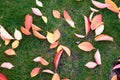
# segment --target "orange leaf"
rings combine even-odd
[[[84,17],[85,26],[86,36],[87,36],[90,30],[90,23],[88,19],[85,15],[83,15]]]
[[[44,58],[40,57],[40,63],[45,66],[47,66],[49,64]]]
[[[95,53],[94,57],[97,64],[99,65],[103,64],[101,62],[101,56],[99,51],[98,49]]]
[[[113,80],[118,80],[117,77],[117,75],[115,75],[110,79]]]
[[[19,42],[20,41],[16,40],[12,43],[12,48],[14,49],[18,47],[19,46]]]
[[[61,16],[59,11],[57,10],[53,10],[52,15],[53,13],[54,18],[55,18],[59,19]]]
[[[61,45],[62,48],[67,54],[69,57],[71,54],[71,52],[69,48],[65,46]]]
[[[7,39],[3,40],[5,41],[5,45],[8,45],[9,44],[11,40]]]
[[[91,43],[89,42],[83,42],[79,44],[78,47],[82,50],[87,51],[91,51],[91,50],[95,49]]]
[[[33,35],[39,39],[45,39],[47,38],[38,32],[34,30],[33,31]]]
[[[21,27],[21,32],[26,35],[31,35],[31,32],[25,28],[23,27]]]
[[[54,72],[48,69],[46,69],[41,72],[47,73],[54,74]]]
[[[96,29],[99,25],[97,24],[100,24],[102,21],[102,15],[100,14],[98,15],[97,15],[92,19],[91,24],[91,28],[92,30]]]
[[[110,5],[106,4],[93,0],[91,0],[93,5],[97,7],[98,8],[105,8]]]
[[[58,42],[59,41],[55,42],[50,45],[50,49],[56,48],[58,46]]]
[[[25,28],[29,31],[31,27],[32,23],[32,16],[29,14],[28,13],[25,17],[25,22],[24,22],[25,24]]]
[[[54,73],[53,78],[52,76],[52,80],[60,80],[60,77],[58,73]]]
[[[95,41],[113,41],[113,38],[110,36],[104,34],[100,34],[102,35],[97,35],[99,36],[95,37]]]
[[[57,28],[54,32],[54,41],[57,41],[61,36],[61,34],[59,30]]]
[[[94,68],[98,65],[94,62],[90,61],[91,62],[88,62],[85,66],[89,68]]]
[[[62,49],[58,52],[57,52],[54,58],[54,65],[57,70],[59,62],[61,56],[63,52],[63,49]]]
[[[33,24],[32,25],[32,29],[38,31],[40,31],[43,30],[39,27]]]
[[[10,56],[12,55],[16,55],[15,51],[12,49],[7,49],[7,51],[6,49],[4,53]]]
[[[8,80],[6,76],[1,73],[0,74],[0,80]]]
[[[116,13],[119,13],[119,9],[115,3],[111,0],[105,0],[105,3],[110,5],[106,7],[108,8],[108,9]]]
[[[39,71],[40,73],[40,68],[36,67],[37,68],[32,69],[31,74],[30,72],[31,77],[36,77],[34,76],[38,75]]]
[[[66,21],[71,27],[75,28],[74,22],[73,21],[66,10],[64,10],[64,17]]]

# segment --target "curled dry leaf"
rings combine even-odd
[[[98,8],[102,8],[100,9],[108,7],[110,5],[103,3],[93,0],[91,0],[93,5],[97,7]]]
[[[91,50],[95,49],[91,43],[89,42],[83,42],[79,44],[78,47],[82,50],[87,51],[91,51]]]
[[[51,70],[47,69],[46,69],[41,72],[52,74],[53,74],[55,73]]]
[[[20,41],[16,40],[12,43],[12,48],[14,49],[18,47],[19,46],[19,42]]]
[[[40,7],[43,7],[43,5],[41,1],[37,0],[36,0],[36,4]]]
[[[14,67],[10,62],[5,62],[1,64],[1,66],[2,68],[11,69]]]
[[[116,69],[120,68],[120,64],[119,64],[115,66],[114,65],[113,70]]]
[[[0,80],[8,80],[6,76],[1,73],[0,74]]]
[[[75,36],[79,38],[84,38],[85,36],[75,33],[74,34]]]
[[[9,44],[11,40],[9,39],[5,39],[7,40],[3,40],[5,41],[5,45],[8,45]]]
[[[69,57],[71,54],[71,52],[69,48],[65,46],[61,45],[62,48],[67,54]]]
[[[95,30],[95,34],[96,36],[101,34],[104,30],[104,24],[101,25],[97,28]]]
[[[7,49],[7,51],[6,49],[4,53],[10,56],[12,55],[16,55],[15,51],[12,49]]]
[[[2,25],[0,25],[1,37],[3,40],[7,39],[12,40],[10,39],[14,39],[7,31],[7,29],[6,31]]]
[[[63,52],[63,49],[62,49],[58,52],[57,52],[54,58],[54,65],[57,70],[59,62],[61,56]]]
[[[42,16],[43,21],[46,23],[48,22],[46,21],[48,21],[46,16]]]
[[[33,24],[32,25],[32,30],[39,31],[43,30],[39,27]]]
[[[32,12],[36,15],[38,16],[42,16],[42,15],[41,11],[37,8],[32,8]]]
[[[100,11],[94,8],[90,7],[90,10],[93,12],[98,12]]]
[[[94,30],[95,29],[101,24],[102,20],[102,15],[100,14],[98,15],[97,15],[92,19],[91,24],[91,29]]]
[[[59,41],[55,42],[50,45],[50,49],[56,48],[58,46],[58,42]]]
[[[20,31],[16,29],[15,30],[14,35],[15,39],[20,40],[22,39],[22,35]]]
[[[117,75],[115,75],[110,79],[113,80],[118,80],[117,77]]]
[[[99,51],[98,49],[95,53],[94,57],[97,64],[99,65],[103,64],[101,62],[101,56]]]
[[[45,66],[47,66],[49,64],[44,58],[40,57],[40,63]]]
[[[84,16],[85,28],[86,36],[87,36],[90,30],[90,23],[88,19],[85,15],[82,16]]]
[[[97,65],[97,63],[91,61],[86,64],[84,65],[88,68],[92,68],[91,69],[96,67]]]
[[[52,80],[60,80],[60,77],[58,73],[54,73],[53,78],[52,76]]]
[[[75,25],[73,21],[70,16],[66,10],[64,10],[64,17],[66,21],[71,27],[75,28]]]
[[[53,10],[52,13],[55,19],[56,18],[58,19],[61,18],[60,12],[57,10]]]
[[[91,12],[91,14],[89,16],[89,20],[91,23],[94,13],[96,12]]]
[[[54,41],[56,41],[61,37],[61,33],[60,33],[59,29],[56,29],[54,32]]]
[[[39,71],[40,73],[40,68],[38,67],[34,68],[33,68],[30,74],[31,77],[36,77],[34,76],[38,75]]]
[[[32,23],[32,16],[29,14],[28,13],[25,17],[25,22],[24,22],[25,24],[25,28],[29,31],[31,27]]]
[[[110,36],[104,34],[100,34],[102,35],[97,35],[99,36],[95,37],[95,41],[113,41],[113,38]]]
[[[33,35],[39,39],[45,39],[47,38],[38,32],[34,30],[33,31]]]
[[[116,13],[119,13],[119,9],[115,3],[111,0],[105,0],[105,3],[110,5],[106,7],[108,8],[108,9]]]
[[[25,28],[23,27],[21,27],[21,32],[26,35],[29,36],[27,35],[31,35],[31,32]]]

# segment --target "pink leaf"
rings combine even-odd
[[[91,69],[96,67],[97,65],[97,63],[91,61],[89,62],[85,65],[87,68],[91,68]]]
[[[88,19],[85,15],[83,15],[84,17],[85,26],[86,36],[87,36],[90,30],[90,23]]]
[[[40,57],[37,57],[32,60],[35,62],[40,62]]]
[[[91,0],[94,6],[96,6],[98,8],[105,8],[110,5],[106,4],[93,0]]]
[[[40,63],[45,66],[47,66],[49,64],[44,58],[40,57]]]
[[[120,64],[119,64],[115,66],[114,65],[113,70],[116,69],[120,68]]]
[[[101,25],[95,30],[95,34],[96,36],[101,34],[104,30],[104,25],[103,24]]]
[[[32,8],[32,12],[36,15],[38,16],[42,16],[42,15],[41,11],[37,8]]]
[[[32,23],[32,16],[29,14],[28,13],[25,17],[25,22],[24,22],[25,24],[25,28],[29,31],[31,27]]]
[[[14,67],[10,62],[5,62],[1,64],[1,66],[2,68],[11,69]]]
[[[36,4],[40,7],[43,7],[43,5],[41,1],[37,0],[36,0]]]
[[[99,65],[103,64],[101,62],[101,56],[99,50],[97,50],[94,56],[95,60],[98,65]]]
[[[90,7],[90,10],[93,12],[98,12],[100,11],[94,8]]]
[[[33,68],[30,74],[31,76],[32,77],[36,77],[34,76],[38,75],[39,71],[40,73],[40,68],[36,67],[37,68]]]
[[[54,72],[48,69],[46,69],[41,72],[52,74],[54,74]]]

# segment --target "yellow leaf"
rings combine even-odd
[[[63,49],[67,54],[69,57],[71,54],[71,52],[69,48],[65,46],[61,45]]]
[[[61,36],[61,34],[59,30],[57,28],[54,32],[54,41],[57,41]]]
[[[59,45],[57,49],[57,52],[59,52],[62,48],[63,50],[62,45]]]
[[[19,42],[20,41],[16,40],[12,43],[12,48],[14,49],[18,47],[19,46]]]
[[[111,80],[117,80],[117,75],[114,75]]]
[[[52,80],[60,80],[60,77],[58,73],[54,73],[53,78],[52,76]]]
[[[49,43],[54,43],[55,42],[54,39],[54,34],[49,32],[47,32],[47,39]]]
[[[11,40],[9,39],[5,39],[4,42],[5,40],[5,45],[8,45],[9,44]]]
[[[46,16],[42,16],[43,21],[46,23],[47,23],[47,17]]]

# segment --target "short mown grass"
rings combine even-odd
[[[35,3],[35,0],[0,0],[0,24],[3,26],[12,34],[14,33],[14,29],[16,28],[20,30],[20,26],[24,26],[24,18],[28,13],[32,15],[33,17],[33,23],[39,26],[43,29],[42,34],[46,35],[47,30],[48,31],[52,32],[56,29],[59,29],[62,35],[60,39],[60,44],[64,45],[70,48],[72,53],[71,57],[69,57],[65,54],[62,55],[57,72],[60,74],[61,79],[67,77],[71,79],[69,80],[108,80],[108,78],[110,74],[110,70],[112,63],[115,60],[120,56],[120,20],[118,19],[116,14],[106,9],[102,9],[99,13],[95,13],[97,14],[101,13],[103,16],[103,21],[105,26],[105,30],[104,33],[109,35],[113,37],[114,38],[114,42],[106,42],[108,41],[96,42],[94,40],[94,33],[92,33],[92,37],[90,39],[96,49],[99,49],[102,57],[102,65],[97,67],[94,69],[89,69],[84,66],[88,61],[94,61],[94,54],[96,50],[94,50],[90,52],[85,52],[81,50],[77,47],[76,41],[80,41],[80,42],[84,41],[88,41],[88,39],[79,39],[74,36],[74,33],[79,33],[85,35],[84,20],[82,14],[86,15],[87,17],[91,13],[89,8],[90,6],[95,7],[91,4],[91,0],[80,0],[82,1],[78,2],[75,0],[41,0],[43,3],[43,8],[38,7]],[[8,56],[4,54],[5,50],[11,47],[11,44],[7,45],[9,46],[4,46],[4,42],[0,39],[0,44],[3,44],[0,48],[0,64],[4,62],[10,62],[15,66],[13,69],[9,70],[1,68],[0,69],[0,73],[1,73],[5,74],[8,78],[10,80],[51,80],[52,76],[52,75],[44,73],[40,73],[40,74],[33,78],[30,77],[30,73],[33,68],[36,67],[41,67],[41,69],[50,69],[54,71],[54,66],[53,61],[56,51],[56,49],[49,49],[49,45],[51,45],[46,41],[48,40],[40,40],[36,38],[32,35],[31,36],[27,36],[23,35],[23,37],[18,48],[16,49],[15,50],[17,54],[16,56]],[[59,10],[63,16],[63,10],[67,10],[70,15],[75,23],[76,28],[74,29],[69,26],[64,20],[63,18],[61,19],[55,19],[52,15],[52,10],[55,10],[53,9]],[[31,10],[32,7],[36,7],[40,9],[43,14],[43,15],[47,16],[48,20],[47,24],[44,23],[40,17],[34,15]],[[50,63],[49,66],[43,66],[40,64],[36,63],[32,61],[36,56],[41,56],[47,60]],[[120,1],[118,0],[114,0],[115,3],[119,6],[120,6]],[[98,1],[104,2],[104,0],[100,0]]]

